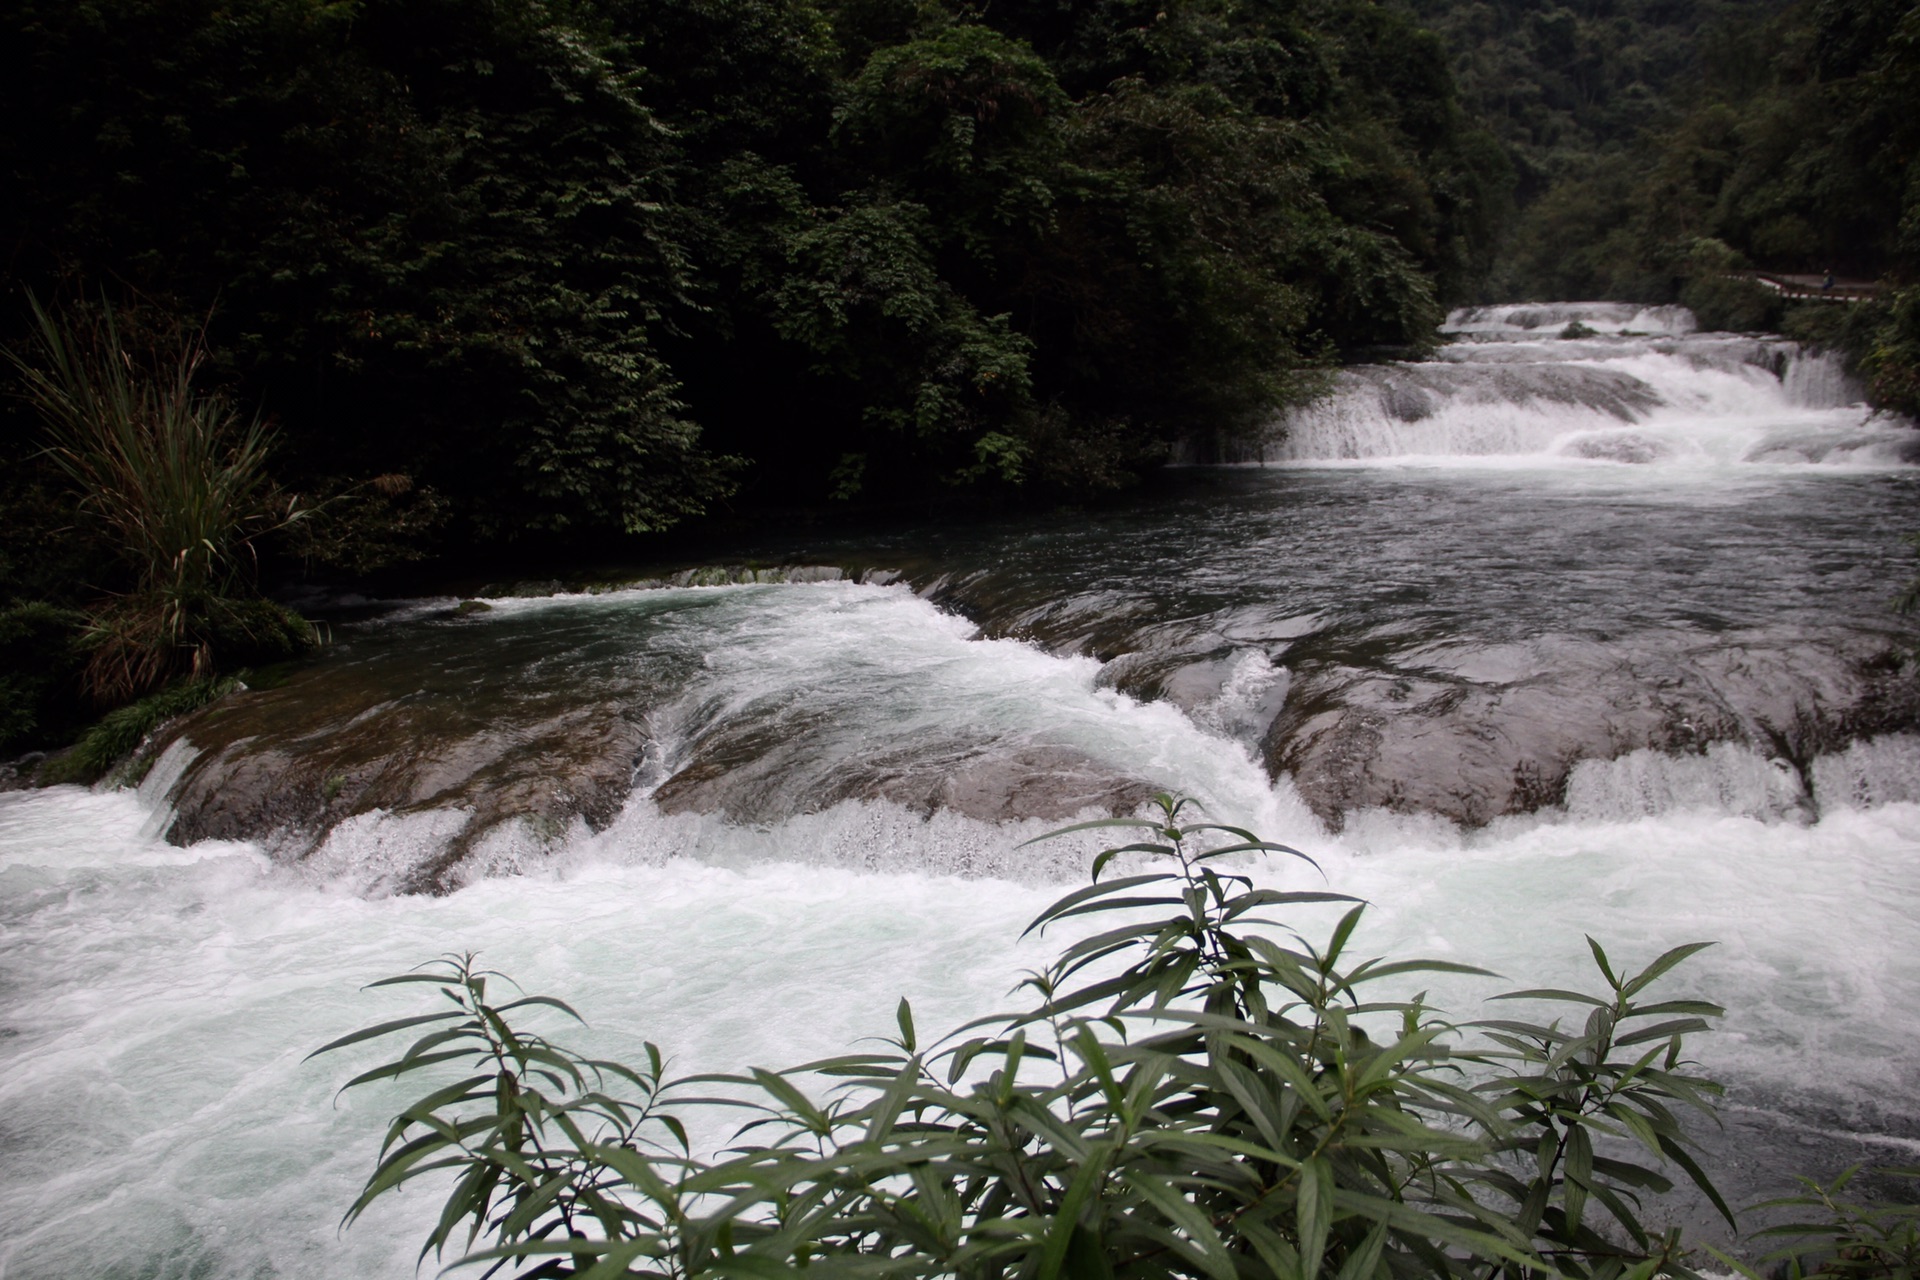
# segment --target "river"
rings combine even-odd
[[[328,653],[284,682],[240,694],[181,725],[138,788],[0,793],[0,1277],[404,1276],[437,1206],[412,1191],[338,1231],[398,1094],[333,1095],[361,1059],[304,1061],[318,1043],[414,1005],[361,984],[459,950],[580,1007],[592,1026],[567,1038],[616,1057],[656,1040],[682,1072],[791,1063],[887,1032],[901,994],[930,1028],[993,1010],[1060,939],[1019,939],[1025,921],[1082,873],[1088,843],[1020,844],[1074,816],[1127,810],[1163,787],[1314,855],[1330,885],[1374,902],[1360,945],[1486,965],[1520,985],[1588,985],[1585,932],[1631,963],[1686,940],[1717,941],[1672,981],[1730,1009],[1696,1054],[1730,1084],[1730,1138],[1718,1141],[1736,1195],[1771,1186],[1794,1157],[1827,1174],[1851,1160],[1911,1160],[1920,1092],[1920,714],[1903,661],[1914,636],[1887,604],[1914,566],[1905,535],[1920,487],[1912,427],[1870,416],[1834,362],[1771,339],[1693,333],[1684,311],[1581,304],[1455,313],[1455,340],[1427,362],[1354,369],[1263,439],[1198,442],[1155,491],[1121,507],[867,536],[767,538],[736,550],[743,568],[623,589],[493,596],[484,612],[413,600],[337,629]],[[1465,1016],[1500,984],[1450,978],[1433,998]],[[1277,862],[1250,869],[1272,883],[1318,888],[1312,869]]]

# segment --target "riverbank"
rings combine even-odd
[[[26,1135],[0,1167],[5,1216],[38,1225],[6,1254],[10,1274],[60,1276],[114,1223],[125,1269],[364,1276],[400,1266],[423,1228],[411,1203],[337,1241],[332,1226],[364,1172],[380,1108],[339,1111],[303,1053],[378,1016],[359,984],[468,946],[533,988],[572,998],[593,1022],[587,1045],[629,1059],[648,1036],[693,1070],[797,1061],[887,1033],[900,995],[933,1027],[991,1011],[1040,953],[1018,933],[1040,905],[1083,877],[1092,849],[1022,844],[1063,821],[1129,809],[1152,789],[1199,796],[1210,814],[1302,848],[1321,866],[1254,865],[1259,884],[1351,892],[1373,903],[1357,948],[1486,966],[1514,985],[1586,986],[1588,932],[1627,964],[1693,940],[1718,943],[1687,964],[1678,994],[1727,1005],[1723,1030],[1688,1044],[1736,1108],[1713,1149],[1736,1199],[1919,1139],[1920,1085],[1905,1047],[1920,1031],[1920,754],[1906,624],[1887,604],[1911,564],[1904,535],[1920,475],[1903,450],[1912,437],[1746,337],[1489,336],[1431,364],[1363,370],[1265,463],[1178,469],[1133,503],[895,528],[748,530],[725,572],[633,589],[546,595],[564,580],[343,606],[321,655],[174,724],[136,792],[61,787],[0,796],[0,1021],[1,1099]],[[1433,1002],[1471,1019],[1498,985],[1446,977]],[[41,1134],[69,1134],[71,1174],[47,1183]],[[1287,919],[1311,937],[1331,926],[1314,908]]]

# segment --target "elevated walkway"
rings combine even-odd
[[[1877,281],[1835,277],[1831,289],[1825,286],[1825,275],[1748,270],[1731,273],[1732,277],[1751,280],[1785,298],[1800,301],[1853,302],[1872,299],[1879,294],[1881,287]]]

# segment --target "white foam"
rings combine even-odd
[[[1249,742],[1256,742],[1277,714],[1290,685],[1290,674],[1285,667],[1274,663],[1263,649],[1246,648],[1235,651],[1228,661],[1226,673],[1218,693],[1195,709],[1193,719],[1202,728],[1228,738]]]
[[[1869,809],[1891,804],[1920,802],[1920,738],[1910,734],[1895,734],[1850,744],[1844,751],[1816,758],[1810,770],[1813,790],[1823,809]]]
[[[333,1085],[377,1060],[375,1050],[305,1064],[305,1052],[344,1031],[417,1008],[405,992],[360,993],[360,984],[450,951],[481,950],[488,963],[577,1004],[595,1025],[570,1039],[592,1052],[632,1059],[653,1038],[687,1071],[790,1064],[891,1031],[894,1001],[907,994],[930,1030],[1004,1006],[1021,973],[1051,956],[1062,937],[1020,939],[1020,930],[1081,866],[1095,840],[1021,847],[1048,823],[994,823],[850,800],[762,824],[662,811],[643,790],[605,831],[504,828],[475,844],[461,890],[443,898],[381,896],[397,876],[465,830],[462,811],[368,814],[340,826],[305,863],[281,867],[253,844],[164,845],[139,794],[60,789],[0,795],[0,1221],[0,1273],[12,1278],[93,1274],[345,1277],[404,1274],[436,1208],[430,1188],[387,1202],[342,1238],[335,1225],[370,1167],[395,1089],[333,1101]],[[1717,996],[1732,1008],[1728,1033],[1699,1045],[1699,1056],[1752,1096],[1818,1090],[1825,1101],[1920,1099],[1910,1047],[1920,1030],[1920,739],[1885,738],[1813,764],[1814,822],[1775,765],[1722,748],[1698,757],[1634,757],[1578,775],[1568,811],[1464,833],[1437,819],[1357,814],[1337,839],[1314,822],[1287,782],[1273,787],[1235,731],[1285,676],[1253,645],[1233,656],[1207,729],[1168,704],[1143,704],[1100,685],[1098,663],[990,640],[904,591],[834,584],[649,595],[648,609],[697,599],[704,622],[659,640],[706,656],[697,687],[674,712],[682,736],[750,711],[797,733],[824,711],[868,750],[961,728],[978,739],[1053,744],[1208,798],[1210,815],[1304,847],[1328,875],[1279,857],[1249,867],[1262,883],[1354,891],[1377,903],[1357,947],[1482,963],[1519,985],[1588,985],[1585,931],[1629,965],[1696,937],[1722,944],[1677,975],[1676,991]],[[1441,1005],[1469,1017],[1492,983],[1426,980]],[[630,597],[529,603],[516,608],[633,610]],[[1330,923],[1329,909],[1297,915],[1308,934]],[[148,800],[181,760],[162,758]],[[700,1141],[722,1141],[725,1122],[707,1120]]]
[[[532,989],[566,995],[594,1024],[565,1037],[591,1051],[637,1058],[642,1037],[660,1042],[682,1071],[788,1064],[890,1032],[893,1002],[907,994],[927,1030],[1006,1005],[1011,986],[1062,941],[1017,936],[1058,885],[933,873],[876,873],[848,855],[893,843],[984,848],[1026,833],[859,804],[765,828],[659,817],[641,802],[623,822],[513,876],[481,880],[446,898],[368,898],[328,889],[253,856],[166,850],[141,833],[137,800],[66,789],[0,799],[0,897],[5,913],[0,1099],[11,1139],[0,1161],[0,1213],[11,1226],[0,1252],[8,1277],[120,1273],[341,1277],[404,1273],[435,1207],[427,1189],[390,1201],[341,1238],[334,1224],[369,1168],[395,1089],[332,1101],[333,1085],[377,1060],[375,1049],[304,1064],[306,1051],[343,1031],[417,1007],[405,991],[360,994],[358,985],[450,950],[474,949]],[[1733,1009],[1726,1034],[1699,1042],[1700,1057],[1751,1095],[1818,1087],[1826,1098],[1916,1096],[1910,1045],[1920,1028],[1920,896],[1910,869],[1920,857],[1920,805],[1893,804],[1797,826],[1681,808],[1638,820],[1515,824],[1468,836],[1415,823],[1375,825],[1372,838],[1304,839],[1335,885],[1377,903],[1356,947],[1487,964],[1516,985],[1591,985],[1582,932],[1594,933],[1625,966],[1684,940],[1715,939],[1721,944],[1675,976],[1674,992],[1719,997]],[[1442,1005],[1464,1015],[1498,984],[1451,978],[1421,981]],[[1263,882],[1318,887],[1309,869],[1277,860],[1254,869]],[[699,1140],[721,1142],[727,1124],[709,1118]],[[1298,913],[1311,934],[1332,912]]]
[[[1644,306],[1631,303],[1605,302],[1526,302],[1454,309],[1448,316],[1440,331],[1448,334],[1533,335],[1544,331],[1554,334],[1575,322],[1594,332],[1681,335],[1692,333],[1698,324],[1691,310],[1677,305]]]
[[[1843,356],[1837,351],[1807,352],[1796,345],[1789,355],[1781,377],[1784,393],[1792,404],[1813,408],[1828,408],[1854,405],[1866,400],[1865,388],[1856,377],[1847,372]]]
[[[1569,776],[1566,811],[1578,821],[1620,821],[1690,810],[1771,820],[1798,819],[1811,814],[1812,801],[1798,772],[1788,760],[1765,758],[1742,744],[1714,743],[1701,753],[1672,755],[1643,749],[1610,761],[1580,761]]]
[[[1459,331],[1480,337],[1444,348],[1425,363],[1357,367],[1339,373],[1328,396],[1288,412],[1264,441],[1241,447],[1226,460],[1298,465],[1373,464],[1483,465],[1489,462],[1698,470],[1760,465],[1880,468],[1908,465],[1920,451],[1920,436],[1903,420],[1874,414],[1861,402],[1865,392],[1836,353],[1812,353],[1786,340],[1711,334],[1685,337],[1690,326],[1674,320],[1661,337],[1538,341],[1528,336],[1543,324],[1567,322],[1584,304],[1569,304],[1571,309],[1496,308]],[[1622,305],[1607,313],[1617,330],[1643,322]]]

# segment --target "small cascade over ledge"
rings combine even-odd
[[[1426,360],[1351,367],[1338,372],[1327,395],[1291,410],[1255,438],[1192,444],[1180,460],[1191,463],[1344,464],[1417,460],[1530,465],[1716,467],[1750,464],[1888,467],[1920,462],[1920,435],[1904,420],[1873,413],[1864,403],[1864,388],[1836,352],[1813,351],[1792,340],[1772,336],[1697,332],[1693,315],[1683,307],[1583,302],[1465,308],[1454,311],[1441,331],[1450,340]]]
[[[1640,304],[1608,302],[1526,302],[1454,309],[1440,328],[1443,334],[1558,338],[1568,326],[1576,324],[1592,332],[1614,335],[1681,336],[1697,331],[1697,319],[1688,308],[1675,305],[1644,306]]]
[[[1279,829],[1338,832],[1413,822],[1473,830],[1514,821],[1614,822],[1698,808],[1792,823],[1842,808],[1920,801],[1920,699],[1911,634],[1887,601],[1911,570],[1906,543],[1920,431],[1868,409],[1838,359],[1774,336],[1698,332],[1685,309],[1574,302],[1461,310],[1432,359],[1356,367],[1237,456],[1278,467],[1182,471],[1135,504],[925,531],[912,540],[782,534],[724,566],[639,574],[606,584],[495,586],[468,603],[419,601],[341,629],[325,656],[279,684],[234,696],[174,726],[148,779],[174,843],[251,841],[280,863],[390,891],[444,891],[585,846],[794,849],[727,832],[798,832],[845,851],[875,841],[874,865],[1006,874],[1030,861],[995,862],[993,832],[1130,812],[1161,789],[1200,796]]]

